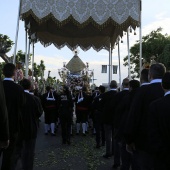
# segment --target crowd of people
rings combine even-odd
[[[151,65],[149,69],[142,69],[140,76],[140,81],[136,80],[130,80],[126,78],[123,80],[121,88],[118,88],[117,82],[113,79],[110,83],[110,88],[106,92],[106,88],[102,85],[96,88],[93,92],[89,93],[85,86],[74,93],[70,91],[68,86],[62,85],[59,93],[49,86],[46,87],[46,93],[38,96],[32,94],[32,89],[31,82],[27,79],[23,79],[19,85],[14,82],[15,69],[15,65],[9,63],[4,66],[3,71],[5,78],[2,82],[0,78],[0,156],[2,156],[2,161],[1,170],[15,170],[17,165],[18,160],[21,160],[23,170],[33,170],[34,155],[39,122],[39,118],[44,114],[44,135],[56,136],[56,129],[59,125],[61,129],[62,144],[66,144],[71,145],[71,137],[74,126],[76,135],[82,135],[88,137],[89,129],[89,123],[92,127],[92,132],[95,136],[96,143],[95,148],[105,147],[105,153],[102,159],[113,159],[113,169],[128,170],[170,170],[170,114],[169,110],[170,96],[170,72],[166,72],[165,67],[159,63]]]

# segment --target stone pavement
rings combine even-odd
[[[63,145],[61,141],[61,131],[60,126],[57,131],[56,136],[47,135],[44,135],[44,125],[43,121],[42,121],[39,128],[36,146],[35,157],[34,170],[109,170],[113,169],[111,168],[113,164],[113,157],[109,159],[106,159],[101,156],[105,153],[105,147],[103,147],[99,149],[94,148],[95,144],[95,136],[89,133],[87,136],[77,135],[79,136],[75,135],[71,138],[71,145]]]

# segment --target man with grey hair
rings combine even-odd
[[[139,91],[135,94],[134,99],[132,103],[127,121],[125,135],[126,143],[128,144],[127,146],[127,150],[133,153],[135,160],[136,163],[139,168],[139,170],[153,170],[153,160],[151,155],[149,154],[150,152],[149,144],[148,139],[148,133],[149,129],[148,124],[149,106],[151,102],[164,96],[164,92],[161,85],[162,79],[163,76],[165,72],[165,68],[162,64],[158,63],[155,64],[151,65],[148,76],[150,81],[150,84],[145,86],[141,86],[138,90]]]
[[[113,131],[113,114],[114,116],[112,109],[111,111],[112,105],[111,101],[112,101],[115,95],[116,93],[117,95],[117,82],[114,80],[113,79],[110,83],[110,90],[104,93],[101,100],[102,112],[102,119],[104,126],[105,133],[106,147],[106,152],[103,156],[104,158],[108,158],[112,156],[112,151],[113,143],[112,145]]]

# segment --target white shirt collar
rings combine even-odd
[[[152,81],[151,79],[150,84],[155,83],[161,83],[162,81],[162,79],[155,79],[153,80]]]
[[[168,91],[163,95],[165,96],[170,94],[170,91]]]
[[[116,88],[112,88],[111,90],[110,88],[110,92],[112,90],[117,91],[117,89]]]
[[[29,93],[29,91],[28,90],[24,90],[24,92]]]
[[[4,78],[4,80],[13,81],[14,81],[13,78]]]
[[[149,85],[151,83],[147,82],[144,82],[146,83],[142,83],[141,86],[145,85]]]
[[[123,90],[129,90],[129,88],[123,88]]]

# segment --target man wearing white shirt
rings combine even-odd
[[[149,127],[149,141],[151,153],[154,155],[154,170],[169,170],[170,168],[170,111],[169,107],[170,101],[170,72],[166,72],[162,80],[162,86],[165,92],[164,97],[161,98],[151,103],[150,106],[149,111],[150,113],[148,121]]]
[[[22,118],[21,112],[23,105],[24,100],[23,97],[24,92],[21,86],[17,85],[14,81],[15,69],[15,65],[11,63],[6,63],[3,69],[3,73],[5,77],[3,83],[5,95],[6,103],[8,113],[9,133],[10,134],[9,138],[10,142],[8,148],[0,151],[0,154],[3,153],[2,163],[1,168],[1,170],[11,170],[13,157],[13,152],[15,148],[16,144],[17,136],[18,138],[18,133],[22,127]]]
[[[102,112],[101,119],[103,124],[104,124],[105,135],[106,145],[106,152],[103,156],[104,158],[108,158],[112,156],[113,154],[112,150],[113,144],[112,145],[113,135],[113,121],[114,111],[112,109],[113,104],[115,104],[111,101],[114,100],[115,96],[117,93],[117,82],[114,80],[113,79],[110,83],[110,90],[104,93],[103,92],[102,98],[100,104],[101,102]]]
[[[148,140],[148,131],[149,129],[148,124],[149,106],[151,102],[162,97],[164,94],[164,92],[161,85],[162,78],[165,72],[165,68],[162,64],[158,63],[151,65],[151,66],[149,70],[149,76],[150,84],[146,86],[140,87],[137,93],[135,94],[134,99],[132,103],[127,121],[126,129],[125,133],[125,137],[128,149],[129,150],[134,153],[134,157],[139,168],[139,170],[153,170],[153,160],[151,155],[150,154],[150,150]]]

